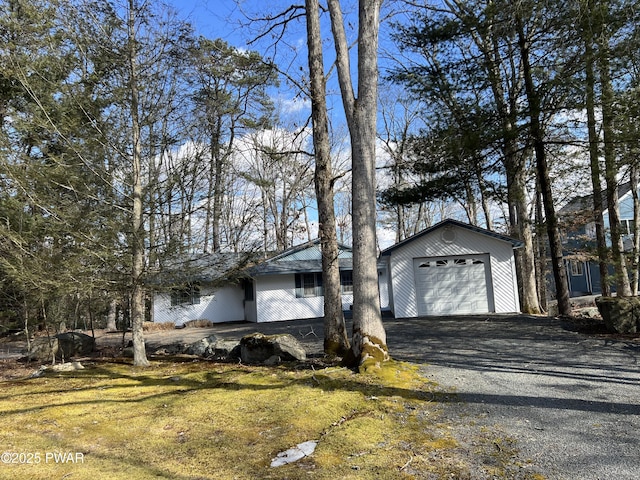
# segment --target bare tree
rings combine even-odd
[[[363,372],[381,368],[381,364],[389,359],[386,336],[381,317],[377,268],[376,210],[376,128],[378,89],[378,40],[381,0],[360,0],[358,15],[357,98],[352,79],[349,52],[340,0],[328,0],[335,49],[339,84],[351,140],[352,164],[353,246],[353,284],[354,292],[353,315],[353,330],[351,350],[353,361]]]
[[[306,206],[303,200],[304,191],[310,188],[313,181],[312,159],[302,147],[308,137],[307,132],[293,132],[275,127],[273,130],[264,130],[247,136],[246,166],[235,170],[248,181],[255,185],[261,198],[263,241],[263,247],[266,251],[275,249],[281,251],[293,245],[294,237],[299,234],[300,224],[304,221],[302,209]]]
[[[128,37],[129,84],[132,145],[132,226],[132,242],[131,249],[132,259],[131,280],[132,284],[131,299],[131,315],[134,361],[135,366],[150,366],[146,355],[143,331],[143,325],[145,313],[145,303],[143,282],[144,260],[145,255],[144,244],[144,232],[142,203],[143,199],[141,159],[141,130],[139,121],[138,100],[138,66],[136,42],[136,18],[137,8],[135,0],[129,0],[129,6],[127,27]]]
[[[307,38],[310,81],[310,93],[312,110],[315,169],[314,179],[319,219],[319,234],[321,242],[324,296],[324,350],[326,354],[344,355],[350,347],[347,335],[342,305],[336,224],[334,205],[334,181],[332,167],[326,99],[326,81],[325,77],[318,0],[306,0]]]

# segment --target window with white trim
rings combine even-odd
[[[171,294],[171,306],[186,305],[195,305],[200,303],[200,289],[199,285],[195,284],[188,284],[187,286],[172,289]]]
[[[295,288],[296,298],[303,298],[323,296],[322,274],[318,272],[316,273],[305,273],[295,274]]]

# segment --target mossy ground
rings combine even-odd
[[[83,370],[66,373],[49,373],[39,378],[0,382],[0,451],[40,455],[38,464],[0,464],[0,478],[19,479],[194,479],[321,479],[472,478],[448,424],[440,423],[434,386],[421,377],[416,366],[388,361],[381,376],[358,375],[345,368],[311,368],[307,365],[290,365],[273,368],[211,363],[210,362],[153,362],[150,368],[140,369],[118,363],[94,363]],[[271,468],[270,461],[280,452],[308,440],[318,440],[317,450],[310,456],[286,466]],[[58,463],[45,456],[54,452],[80,454],[81,463]],[[497,466],[493,463],[485,478],[496,478]]]

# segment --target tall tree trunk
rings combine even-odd
[[[478,184],[481,197],[481,204],[487,230],[492,231],[493,229],[493,224],[489,200],[487,193],[486,183],[484,177],[480,163],[478,162],[475,169],[475,174],[476,180]]]
[[[606,33],[608,27],[604,25],[601,33],[596,40],[599,48],[598,63],[601,85],[602,128],[603,132],[605,172],[604,173],[607,190],[607,203],[609,218],[609,229],[611,241],[611,249],[612,261],[615,273],[616,292],[618,296],[631,296],[631,290],[620,225],[620,219],[617,176],[619,170],[617,166],[614,127],[614,114],[613,109],[614,95],[610,71],[610,60],[609,39]],[[609,2],[605,2],[598,7],[604,10]]]
[[[596,127],[595,100],[595,73],[592,31],[590,25],[586,25],[584,30],[585,34],[584,44],[585,48],[585,74],[587,123],[588,131],[590,167],[593,196],[593,217],[595,224],[599,271],[600,275],[601,291],[603,296],[611,296],[611,291],[609,280],[607,250],[603,212],[603,195],[601,183],[601,173],[598,144],[599,140]],[[589,5],[588,18],[593,10],[593,0],[588,0]]]
[[[141,160],[140,129],[138,108],[137,61],[137,50],[135,32],[136,7],[135,0],[129,0],[128,30],[130,81],[132,136],[132,175],[133,187],[132,192],[133,196],[132,215],[132,269],[131,314],[134,361],[135,366],[150,366],[146,354],[143,331],[143,325],[145,314],[145,299],[143,281],[144,257],[144,232],[142,201],[143,194],[141,172]]]
[[[117,331],[116,315],[117,317],[117,302],[114,298],[109,301],[109,308],[107,316],[107,323],[106,327],[107,331]]]
[[[533,82],[533,76],[530,63],[529,47],[520,16],[516,12],[516,25],[518,36],[518,43],[521,53],[526,96],[528,101],[530,121],[530,129],[533,140],[537,171],[543,203],[553,272],[556,286],[556,294],[558,305],[558,311],[560,315],[571,315],[571,308],[567,276],[562,251],[562,247],[552,193],[548,166],[547,162],[542,128],[540,120],[541,114],[540,100]]]
[[[521,309],[523,313],[532,314],[537,314],[541,313],[535,270],[535,259],[534,246],[531,222],[528,213],[526,181],[526,168],[525,163],[518,152],[515,143],[511,136],[515,133],[514,126],[510,121],[504,122],[505,132],[504,162],[507,180],[507,195],[509,207],[509,218],[511,234],[523,242],[523,247],[515,251],[517,273],[520,289]]]
[[[633,254],[631,281],[631,293],[634,297],[638,295],[640,276],[640,272],[638,265],[640,262],[640,196],[638,195],[639,179],[640,174],[635,158],[633,158],[630,170],[631,184],[631,191],[633,199],[633,250],[632,254]]]
[[[212,228],[212,252],[219,252],[221,248],[221,225],[223,193],[224,188],[223,181],[225,155],[222,154],[220,146],[220,139],[222,134],[221,129],[221,121],[218,120],[216,126],[215,133],[212,137],[211,142],[211,160],[214,164],[213,195],[213,206],[211,226]]]
[[[380,0],[360,0],[358,16],[358,98],[355,97],[351,76],[349,54],[343,18],[339,0],[328,0],[337,59],[338,78],[351,141],[352,164],[353,272],[354,301],[353,306],[353,330],[351,352],[354,361],[362,372],[381,368],[381,364],[389,359],[385,332],[381,317],[377,267],[376,216],[376,189],[375,162],[378,69],[377,65]]]
[[[540,307],[542,311],[548,311],[547,294],[546,280],[547,272],[547,254],[546,243],[544,240],[544,225],[543,205],[539,182],[537,182],[536,195],[536,210],[535,214],[536,220],[535,252],[536,264],[536,279],[538,287]]]
[[[503,163],[505,168],[507,183],[507,194],[509,206],[509,218],[511,234],[523,242],[523,247],[515,251],[516,266],[522,313],[537,314],[541,313],[535,273],[535,257],[531,224],[528,213],[526,189],[526,165],[522,156],[518,151],[517,138],[517,122],[516,113],[518,105],[517,93],[519,83],[516,65],[512,62],[508,67],[503,68],[498,35],[492,27],[477,43],[483,54],[496,108],[501,119],[503,142]],[[511,72],[511,88],[505,89],[505,78],[503,72],[506,70]]]
[[[318,0],[305,0],[307,24],[307,35],[313,129],[313,136],[315,159],[315,174],[314,178],[319,220],[319,232],[321,243],[324,296],[324,352],[330,355],[344,356],[350,349],[342,306],[336,224],[334,205],[333,179],[326,100],[326,90]]]
[[[476,226],[478,225],[477,212],[477,204],[474,192],[473,191],[472,185],[469,180],[465,180],[465,198],[463,202],[463,208],[465,209],[470,224]]]

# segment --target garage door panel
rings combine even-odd
[[[487,274],[488,259],[475,256],[458,256],[454,257],[433,259],[414,259],[414,264],[418,311],[419,315],[444,315],[468,313],[484,313],[488,312],[487,282],[489,278]]]

